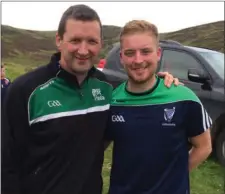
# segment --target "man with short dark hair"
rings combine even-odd
[[[5,70],[5,66],[3,63],[1,66],[1,106],[2,108],[6,92],[11,83],[9,79],[6,78]]]
[[[104,143],[103,136],[106,126],[113,87],[108,83],[106,78],[103,73],[97,71],[93,64],[100,51],[102,44],[102,28],[100,19],[97,13],[92,9],[85,5],[75,5],[66,10],[61,19],[56,37],[56,43],[57,47],[60,52],[53,55],[48,65],[43,66],[16,79],[8,92],[4,109],[4,114],[2,138],[2,194],[101,194],[102,190],[102,184],[101,171],[103,162],[104,150]],[[164,74],[166,83],[167,81],[170,85],[173,81],[172,76],[168,74]]]

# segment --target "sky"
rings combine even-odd
[[[218,21],[224,20],[224,2],[82,2],[84,4],[89,5],[97,11],[104,25],[111,25],[122,26],[131,19],[143,19],[153,23],[158,27],[160,33],[176,31],[185,28],[203,24]],[[2,2],[2,24],[24,29],[46,31],[57,30],[58,24],[63,13],[69,6],[81,3],[81,2]]]

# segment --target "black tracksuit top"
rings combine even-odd
[[[103,73],[94,68],[91,69],[86,80],[79,86],[75,77],[59,67],[60,54],[56,53],[51,57],[51,61],[45,66],[40,67],[16,79],[7,91],[2,118],[2,194],[101,194],[102,190],[102,183],[101,172],[104,152],[103,139],[109,113],[109,108],[113,87],[108,83]]]

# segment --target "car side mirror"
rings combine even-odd
[[[206,74],[204,70],[194,69],[188,69],[188,79],[191,81],[199,83],[203,83],[203,84],[207,82],[209,79],[210,81],[210,78],[208,74]]]

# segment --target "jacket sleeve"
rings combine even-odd
[[[28,127],[29,129],[25,95],[23,95],[22,87],[19,87],[17,83],[12,83],[9,87],[5,97],[5,100],[3,106],[1,118],[2,118],[2,129],[1,140],[2,152],[1,175],[2,177],[1,190],[3,194],[21,194],[20,185],[20,173],[23,169],[22,160],[26,151],[25,144],[26,146],[26,138]]]
[[[187,125],[187,134],[189,138],[197,136],[205,132],[207,129],[211,128],[212,122],[212,121],[206,110],[202,104],[203,103],[191,101],[188,105],[188,120],[186,127]]]

